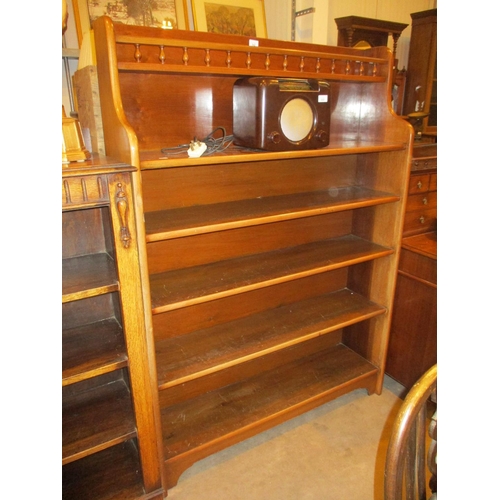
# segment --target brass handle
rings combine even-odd
[[[421,189],[422,187],[422,182],[420,181],[418,181],[417,186],[418,189]]]
[[[424,205],[427,205],[428,203],[428,201],[426,197],[424,197],[422,201]]]
[[[118,189],[116,195],[116,204],[120,218],[120,237],[122,244],[124,248],[128,248],[130,244],[131,238],[130,232],[128,228],[128,203],[127,199],[126,194],[122,189],[122,183],[117,184]]]
[[[422,225],[425,221],[425,217],[423,216],[422,215],[419,219],[419,220]]]

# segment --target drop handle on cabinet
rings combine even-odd
[[[128,248],[130,244],[131,238],[130,232],[128,226],[128,210],[129,210],[127,197],[125,192],[122,187],[122,183],[118,183],[117,186],[118,190],[116,194],[116,199],[115,199],[118,212],[120,219],[120,239],[124,248]]]
[[[420,181],[418,181],[417,186],[418,189],[421,189],[422,187],[422,182]]]
[[[423,216],[422,215],[419,219],[419,220],[422,225],[425,221],[425,217]]]
[[[428,201],[426,197],[424,197],[422,201],[423,205],[427,205],[428,203]]]

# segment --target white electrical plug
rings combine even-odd
[[[208,146],[204,143],[200,141],[196,140],[192,141],[191,141],[190,145],[187,151],[189,157],[193,158],[197,158],[201,156],[206,150]]]

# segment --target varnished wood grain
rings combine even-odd
[[[69,301],[93,296],[118,290],[118,283],[114,261],[107,253],[100,253],[98,254],[81,256],[63,260],[62,269],[63,299],[63,303]]]
[[[163,495],[146,496],[138,470],[140,470],[140,464],[136,446],[131,442],[124,442],[78,461],[65,465],[62,470],[62,499],[67,500],[73,500],[77,498],[92,500],[99,498],[115,498],[126,499],[149,498],[159,500],[163,500]]]
[[[230,146],[223,152],[210,156],[203,156],[199,158],[190,158],[187,153],[187,147],[178,154],[172,154],[167,151],[162,153],[159,148],[140,150],[140,164],[142,170],[153,170],[159,168],[173,168],[181,166],[194,166],[224,164],[231,164],[243,162],[254,162],[285,159],[334,157],[364,153],[391,151],[406,149],[403,142],[389,138],[385,141],[363,137],[359,139],[346,139],[341,136],[342,131],[337,127],[337,135],[330,140],[330,144],[324,148],[298,151],[273,152],[256,150],[234,146]],[[165,144],[161,147],[176,147],[180,144],[185,144],[184,139],[179,143]]]
[[[234,228],[311,216],[338,211],[358,208],[375,204],[393,202],[398,200],[397,196],[353,187],[347,187],[331,191],[302,193],[265,198],[261,197],[242,201],[214,204],[207,206],[199,205],[187,208],[174,209],[169,211],[146,213],[147,242],[154,241]]]
[[[158,376],[160,389],[205,375],[268,353],[279,350],[346,326],[354,322],[362,321],[379,314],[385,313],[385,309],[346,289],[321,297],[317,297],[281,307],[186,335],[181,338],[177,337],[156,343],[156,353],[159,370]]]
[[[317,157],[308,159],[286,158],[276,158],[272,161],[249,161],[232,164],[219,163],[215,164],[193,164],[180,168],[167,168],[142,171],[144,206],[146,214],[157,211],[191,207],[197,205],[209,205],[227,202],[247,201],[259,198],[268,198],[328,190],[333,187],[332,198],[339,187],[358,186],[373,190],[369,183],[361,183],[356,180],[357,160],[356,155],[338,158],[325,158]]]
[[[232,385],[169,408],[162,411],[162,418],[164,429],[164,451],[166,459],[195,449],[228,435],[240,432],[247,427],[269,419],[285,420],[287,412],[292,411],[294,407],[304,405],[313,400],[334,392],[336,387],[341,386],[349,380],[368,378],[374,374],[374,367],[341,344],[319,353],[285,365],[278,369],[264,373],[241,384]]]
[[[429,232],[403,238],[401,244],[402,248],[406,249],[411,251],[431,258],[432,259],[437,260],[437,231]]]
[[[437,231],[437,208],[430,208],[428,209],[423,209],[419,211],[408,212],[405,217],[404,224],[404,235],[407,236],[420,233]]]
[[[393,322],[388,350],[388,355],[386,371],[390,375],[405,387],[409,389],[428,368],[437,362],[437,288],[428,282],[417,279],[411,275],[399,274],[397,283]]]
[[[127,358],[122,329],[114,318],[70,329],[62,331],[62,354],[63,386],[72,383],[76,382],[127,366]]]
[[[123,381],[117,380],[96,388],[92,391],[83,391],[63,398],[63,426],[62,430],[63,456],[63,465],[124,441],[136,435],[134,417],[129,389]]]
[[[353,213],[349,210],[337,213],[332,213],[306,218],[293,219],[253,226],[244,227],[223,231],[218,231],[148,243],[148,265],[150,274],[157,274],[183,268],[189,268],[242,257],[272,252],[346,235],[351,233]]]
[[[65,259],[89,254],[106,253],[112,254],[113,248],[112,238],[110,230],[110,216],[108,207],[99,207],[82,210],[71,210],[63,211],[62,216],[62,233],[64,237],[62,241],[62,258]],[[76,180],[78,184],[78,177]]]
[[[348,268],[339,269],[268,287],[246,292],[243,302],[241,296],[235,295],[212,301],[202,303],[186,308],[177,309],[153,316],[153,326],[155,337],[157,343],[164,339],[188,334],[202,329],[209,328],[247,316],[260,313],[267,310],[326,294],[347,287]]]
[[[353,236],[347,236],[328,241],[323,241],[261,255],[253,255],[189,269],[182,269],[156,275],[150,277],[153,310],[153,314],[205,301],[287,281],[388,255],[393,251]]]

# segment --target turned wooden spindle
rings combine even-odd
[[[140,62],[142,58],[142,54],[140,50],[140,44],[136,43],[135,45],[136,49],[135,50],[134,57],[136,61],[136,62]]]

